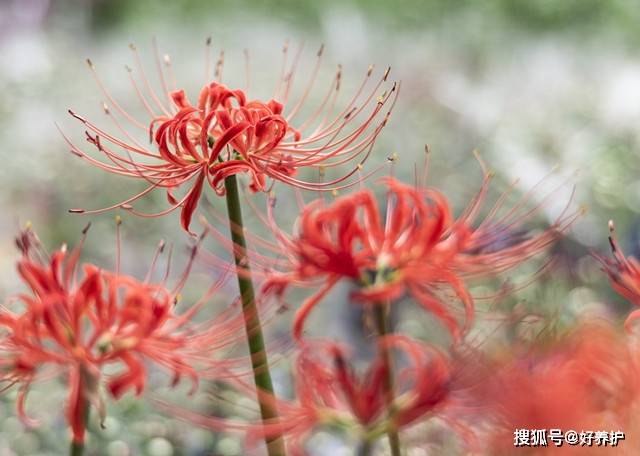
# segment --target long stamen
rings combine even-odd
[[[249,50],[245,48],[243,51],[244,58],[245,64],[245,90],[248,92],[250,89],[251,84],[250,83],[250,61]]]
[[[129,204],[139,199],[150,192],[158,186],[157,184],[151,186],[147,188],[141,192],[121,202],[108,207],[102,209],[90,210],[86,210],[81,208],[77,208],[69,209],[69,212],[72,213],[88,215],[94,215],[99,214],[113,210],[117,208],[127,209],[130,207]]]
[[[170,55],[166,53],[163,57],[163,61],[167,70],[168,76],[170,80],[171,86],[171,91],[176,91],[177,89],[177,84],[171,61]]]
[[[133,76],[133,69],[127,65],[125,65],[125,69],[127,73],[127,76],[135,92],[138,99],[151,118],[157,118],[157,114],[156,114],[139,87]]]
[[[118,214],[115,219],[116,225],[116,264],[115,266],[116,276],[120,276],[121,260],[121,229],[122,219]]]
[[[152,275],[154,274],[157,263],[160,256],[164,251],[166,244],[165,240],[161,240],[158,245],[155,252],[151,263],[147,273],[144,279],[144,283],[148,283],[151,279]]]
[[[206,38],[205,45],[205,83],[209,83],[207,82],[210,81],[211,71],[211,46],[212,40],[211,36],[210,36]]]
[[[157,41],[155,37],[153,37],[152,42],[153,52],[157,70],[160,80],[163,92],[167,99],[168,105],[171,108],[173,105],[169,89],[166,82],[158,48]],[[172,109],[173,113],[176,111]]]
[[[148,129],[144,124],[138,121],[125,110],[121,106],[112,96],[105,86],[102,81],[99,77],[96,70],[95,66],[91,60],[87,58],[86,62],[99,88],[111,105],[115,107],[119,113],[135,126],[144,130]]]
[[[282,86],[285,81],[286,76],[285,73],[287,65],[288,48],[289,44],[287,39],[283,45],[282,54],[283,54],[280,74],[272,98],[275,99],[279,99],[280,91],[281,93]]]
[[[144,150],[144,146],[135,139],[121,124],[118,120],[111,112],[106,102],[103,102],[102,105],[103,111],[107,117],[109,117],[119,131],[130,141],[137,147]]]
[[[424,150],[425,156],[422,175],[419,181],[419,188],[425,188],[428,178],[430,167],[431,153],[431,149],[429,144],[425,144]]]
[[[301,97],[286,118],[287,122],[291,122],[305,102],[309,95],[318,75],[324,49],[324,45],[323,43],[317,53],[317,60],[308,83]]]
[[[222,77],[224,65],[224,50],[221,50],[217,61],[215,66],[214,79],[220,83],[222,82]]]
[[[301,42],[292,64],[288,72],[285,76],[285,89],[284,93],[282,97],[282,103],[287,106],[290,94],[293,85],[304,46]]]
[[[171,111],[165,107],[159,98],[156,92],[150,84],[143,66],[136,46],[132,42],[129,46],[134,55],[134,59],[142,80],[147,91],[157,106],[164,115],[171,118]]]

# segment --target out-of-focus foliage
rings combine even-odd
[[[628,38],[638,39],[637,23],[640,13],[633,3],[623,0],[615,0],[604,2],[597,0],[573,0],[558,2],[551,0],[492,0],[481,2],[470,0],[441,1],[437,0],[400,0],[391,4],[381,0],[355,0],[347,4],[361,11],[375,21],[380,21],[401,27],[422,28],[433,26],[438,27],[441,22],[457,16],[472,15],[486,15],[508,27],[521,27],[523,31],[536,32],[544,31],[578,33],[592,33],[608,28],[614,29]],[[100,28],[107,28],[129,21],[151,20],[159,15],[170,14],[186,20],[202,18],[201,10],[211,8],[221,15],[240,12],[260,17],[276,15],[287,21],[300,21],[301,25],[317,28],[323,13],[344,6],[345,2],[338,0],[329,0],[324,2],[259,0],[225,1],[181,0],[170,3],[145,0],[130,2],[123,0],[99,0],[94,2],[92,14],[93,25]]]

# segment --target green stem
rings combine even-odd
[[[246,334],[252,363],[253,374],[256,386],[265,393],[273,396],[274,391],[260,319],[255,299],[255,293],[246,252],[246,243],[237,180],[235,174],[225,178],[226,201],[232,239],[234,246],[234,256],[238,282],[242,303]],[[272,401],[265,400],[262,396],[258,394],[258,400],[263,423],[271,423],[278,419],[278,412]],[[284,442],[281,436],[277,435],[265,438],[269,456],[285,456]]]
[[[82,456],[84,452],[84,442],[78,442],[72,441],[70,449],[70,456]]]
[[[388,348],[384,344],[379,344],[380,355],[385,363],[388,367],[387,374],[384,380],[383,387],[385,391],[386,402],[388,407],[388,412],[390,416],[393,412],[392,408],[394,399],[393,370],[391,354]],[[390,332],[388,314],[389,305],[385,303],[378,303],[373,307],[374,316],[378,337],[382,338]],[[401,456],[400,441],[397,430],[389,427],[387,434],[392,456]]]
[[[371,456],[373,447],[371,441],[367,439],[363,439],[363,440],[360,444],[357,450],[357,456]]]

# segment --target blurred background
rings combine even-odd
[[[425,143],[432,149],[429,183],[444,190],[458,212],[479,189],[483,175],[471,151],[477,149],[488,167],[496,173],[493,198],[518,177],[517,191],[523,193],[546,175],[554,172],[533,196],[532,205],[552,195],[536,223],[547,225],[564,205],[574,184],[577,189],[571,207],[587,206],[588,211],[554,250],[557,267],[499,305],[553,317],[553,325],[569,325],[585,313],[601,314],[620,322],[629,308],[612,292],[589,251],[607,254],[607,220],[614,219],[626,253],[640,253],[640,163],[638,125],[640,118],[640,10],[635,2],[623,0],[520,0],[388,1],[236,0],[232,1],[176,0],[167,3],[148,0],[0,0],[0,259],[0,298],[21,290],[14,267],[18,255],[12,239],[28,220],[51,250],[64,242],[74,245],[89,218],[67,213],[71,207],[100,208],[120,201],[141,189],[140,183],[98,171],[70,153],[55,124],[82,145],[83,128],[66,114],[69,107],[103,125],[102,96],[84,62],[89,56],[113,95],[128,109],[139,113],[124,67],[133,63],[129,43],[136,43],[151,75],[155,74],[151,42],[156,37],[162,54],[169,53],[179,85],[195,96],[204,82],[205,38],[211,35],[214,57],[224,48],[228,81],[244,73],[243,49],[250,50],[254,97],[268,94],[278,75],[283,42],[305,46],[304,58],[311,62],[321,42],[327,46],[322,72],[327,88],[336,64],[343,64],[346,87],[356,87],[370,63],[392,67],[391,79],[402,81],[402,91],[389,125],[381,134],[369,163],[372,167],[394,153],[399,156],[394,173],[410,180],[416,163],[423,163]],[[155,413],[144,402],[128,396],[118,403],[110,402],[106,431],[92,423],[91,454],[120,455],[242,454],[242,436],[215,436]],[[66,451],[66,425],[58,412],[66,397],[62,382],[51,382],[30,396],[28,410],[43,422],[41,427],[27,432],[15,417],[13,392],[0,399],[0,456],[62,454]],[[163,237],[183,247],[190,243],[178,226],[178,212],[160,219],[142,220],[124,214],[124,270],[143,275],[157,240]],[[90,218],[93,223],[84,258],[108,267],[114,262],[114,212]],[[363,341],[357,315],[337,325],[332,305],[350,316],[352,311],[337,297],[313,319],[316,330]],[[338,439],[321,433],[311,454],[352,454]],[[399,329],[426,338],[438,333],[437,325],[423,319],[403,323]],[[153,211],[163,208],[165,196],[158,191],[142,204]],[[291,222],[298,213],[284,198],[278,216]],[[540,264],[502,279],[522,283]],[[287,328],[286,320],[269,328],[275,336]],[[286,361],[275,372],[287,385]],[[164,389],[169,380],[160,375],[154,385]],[[193,399],[194,404],[211,400],[204,394]],[[499,284],[479,285],[479,294]]]

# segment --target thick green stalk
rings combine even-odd
[[[70,456],[82,456],[84,452],[84,442],[78,442],[72,441],[70,448]]]
[[[369,439],[364,439],[360,444],[358,448],[357,449],[357,456],[371,456],[372,452],[372,443]]]
[[[384,380],[383,386],[385,391],[386,401],[391,416],[394,397],[393,370],[391,355],[387,347],[379,343],[380,356],[382,356],[384,362],[388,367],[387,374]],[[388,304],[384,303],[376,303],[373,308],[374,318],[379,339],[383,337],[389,333]],[[401,456],[401,449],[399,436],[397,430],[393,429],[388,429],[387,434],[392,456]]]
[[[250,273],[249,263],[246,254],[246,243],[237,180],[235,174],[225,178],[225,186],[228,217],[230,224],[231,236],[234,246],[234,255],[241,298],[247,339],[251,356],[253,373],[256,386],[267,394],[273,395],[273,387],[264,339],[259,315],[255,300],[255,292]],[[261,414],[263,422],[272,422],[278,418],[278,413],[273,403],[258,396]],[[285,456],[285,449],[283,439],[279,436],[265,438],[269,456]]]

